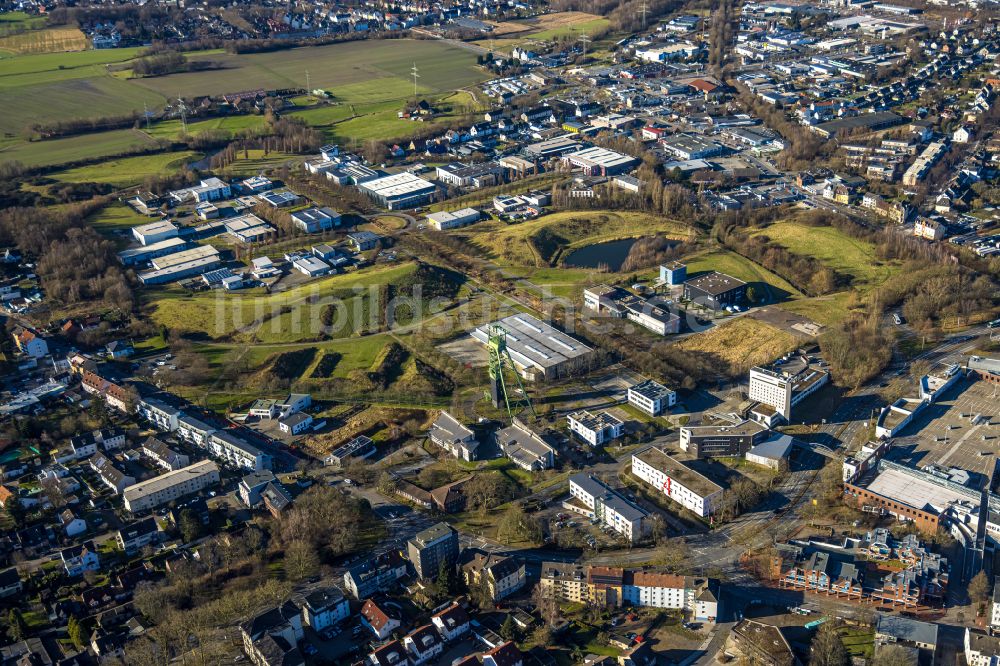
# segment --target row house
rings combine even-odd
[[[863,592],[863,573],[850,556],[842,556],[824,551],[815,551],[805,559],[799,559],[801,553],[796,553],[788,560],[776,555],[773,565],[779,572],[778,581],[780,587],[802,589],[833,595],[861,599]]]
[[[104,400],[107,405],[121,412],[129,413],[133,412],[134,401],[132,396],[126,388],[89,371],[84,371],[81,382],[81,386],[86,393],[100,397]]]

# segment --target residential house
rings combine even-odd
[[[87,525],[86,521],[78,517],[70,509],[66,509],[60,513],[60,521],[62,529],[67,537],[73,538],[87,531]]]
[[[168,447],[164,442],[155,437],[150,436],[142,445],[142,453],[154,463],[168,471],[176,470],[186,467],[190,464],[190,460],[188,456],[177,452]]]
[[[499,601],[519,591],[526,582],[524,562],[517,558],[490,554],[475,553],[469,561],[462,565],[462,573],[467,586],[471,588],[475,586],[487,593],[489,598],[494,601]]]
[[[92,541],[88,540],[82,544],[71,546],[60,551],[59,555],[67,575],[73,577],[81,575],[88,571],[96,571],[100,569],[100,560],[97,549]]]
[[[146,546],[154,543],[158,540],[160,532],[158,523],[152,515],[130,523],[119,530],[116,534],[116,539],[119,546],[127,555],[137,552]]]
[[[31,358],[41,358],[49,354],[48,346],[45,340],[38,334],[34,331],[17,325],[13,332],[13,337],[14,343],[18,351]]]
[[[411,663],[415,666],[419,666],[430,663],[444,651],[444,642],[431,623],[417,628],[403,638],[403,644],[410,657]]]
[[[349,594],[358,600],[365,599],[376,593],[390,589],[398,581],[407,575],[407,562],[398,550],[390,550],[385,553],[371,557],[348,569],[344,575],[344,585]]]
[[[380,640],[386,640],[401,624],[394,611],[388,606],[373,599],[368,599],[362,607],[360,613],[362,625],[368,628]]]
[[[244,651],[254,666],[304,666],[304,659],[297,646],[304,636],[301,611],[292,603],[286,602],[280,606],[264,612],[241,624],[240,629],[243,640]]]
[[[23,587],[19,572],[16,567],[10,567],[0,571],[0,598],[4,598],[12,596],[21,592]]]
[[[521,652],[512,641],[507,641],[487,651],[483,655],[483,666],[524,666],[524,659]]]
[[[97,453],[89,459],[90,468],[96,473],[103,483],[113,490],[118,494],[122,494],[125,489],[135,484],[137,479],[120,471],[113,465],[111,460],[101,453]]]
[[[446,642],[452,642],[460,639],[468,633],[470,626],[470,620],[468,615],[464,608],[455,601],[450,606],[434,614],[431,619],[433,625],[437,628],[438,632]]]
[[[402,643],[397,640],[393,640],[379,647],[371,653],[369,655],[366,663],[372,666],[411,666],[411,661]]]
[[[305,596],[302,606],[304,624],[319,632],[348,618],[350,613],[349,602],[339,587],[332,586],[315,590]]]

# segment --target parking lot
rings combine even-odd
[[[998,414],[1000,402],[1000,388],[983,381],[970,381],[962,379],[938,401],[923,410],[895,441],[895,449],[910,449],[909,458],[920,466],[932,463],[947,467],[958,467],[987,477],[991,475],[1000,447],[1000,419]],[[972,423],[977,414],[980,419]]]

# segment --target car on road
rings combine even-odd
[[[987,323],[987,328],[991,329],[1000,327],[1000,318],[998,318]]]
[[[896,325],[902,325],[903,323],[903,318],[897,313],[893,313],[893,320]]]

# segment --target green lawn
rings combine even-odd
[[[0,13],[0,30],[12,28],[37,29],[45,26],[47,19],[45,16],[27,14],[26,12],[20,11],[13,11],[11,12]]]
[[[578,37],[584,34],[592,34],[599,30],[607,28],[611,24],[608,19],[602,17],[598,17],[587,21],[583,21],[570,26],[561,26],[540,31],[527,33],[522,36],[526,39],[540,41],[555,40],[564,37]]]
[[[122,158],[53,173],[51,177],[64,182],[93,182],[108,183],[121,188],[140,184],[148,176],[161,175],[179,170],[184,164],[200,159],[201,154],[190,151],[164,153]]]
[[[253,176],[267,170],[278,168],[288,162],[304,162],[304,156],[280,152],[271,152],[265,155],[264,150],[247,150],[245,158],[243,152],[238,153],[236,160],[225,168],[226,172],[235,176]]]
[[[143,224],[147,224],[156,219],[137,213],[128,205],[121,203],[115,203],[104,208],[93,215],[87,220],[92,226],[101,231],[109,232],[127,229]]]
[[[263,344],[292,343],[332,337],[345,338],[357,334],[368,322],[365,304],[370,288],[383,284],[392,283],[412,274],[416,269],[416,264],[407,263],[397,265],[376,267],[358,272],[325,277],[282,292],[267,294],[261,289],[232,292],[215,291],[191,294],[178,288],[171,288],[150,293],[153,309],[152,318],[156,323],[181,332],[200,333],[214,339],[236,338],[240,341]],[[336,302],[343,304],[329,331],[325,330],[321,318],[325,307]],[[356,288],[362,295],[353,295]]]

